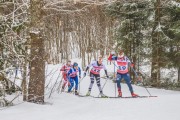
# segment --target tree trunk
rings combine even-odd
[[[178,82],[180,85],[180,66],[178,69]]]
[[[27,101],[27,67],[26,69],[27,65],[27,60],[25,57],[25,62],[23,66],[23,78],[22,85],[20,86],[22,86],[23,100],[23,101]],[[27,50],[27,49],[26,48],[26,50]]]
[[[155,30],[159,24],[160,20],[160,0],[157,0],[156,4],[155,2],[155,10],[156,8],[155,15],[155,21],[152,33],[152,64],[151,71],[152,85],[155,86],[159,86],[160,74],[160,70],[159,57],[160,53],[158,52],[160,52],[159,43],[159,33],[160,32],[156,31]]]
[[[31,54],[30,71],[30,77],[28,93],[29,94],[28,99],[28,101],[33,102],[43,103],[44,101],[44,92],[45,76],[45,70],[44,53],[44,48],[43,39],[40,38],[37,34],[31,33]]]
[[[31,22],[30,30],[31,44],[31,53],[30,60],[31,58],[30,65],[30,78],[28,92],[28,100],[29,102],[42,103],[44,102],[44,94],[45,76],[45,70],[44,51],[44,41],[42,38],[42,31],[41,29],[43,25],[43,22],[41,21],[42,15],[42,11],[41,9],[43,5],[43,0],[31,0],[30,3]]]

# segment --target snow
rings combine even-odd
[[[56,89],[53,93],[51,98],[49,100],[49,92],[56,80],[58,78],[58,83],[60,83],[61,77],[57,78],[59,74],[59,70],[62,65],[50,65],[46,66],[46,86],[50,81],[49,89],[46,89],[46,96],[45,94],[47,104],[41,105],[25,102],[22,101],[22,95],[14,101],[15,106],[4,108],[0,108],[0,120],[12,120],[16,119],[21,120],[23,119],[28,120],[84,120],[142,120],[179,120],[180,114],[179,116],[180,104],[179,105],[180,98],[180,92],[161,89],[149,88],[148,89],[152,95],[155,95],[159,97],[146,98],[114,99],[104,98],[106,99],[101,99],[89,97],[78,97],[72,94],[64,93],[58,93]],[[115,89],[114,85],[115,85],[112,81],[108,80],[103,90],[105,95],[111,96],[115,96]],[[86,76],[80,84],[80,93],[84,95],[87,92],[90,81],[89,76]],[[149,95],[144,87],[137,86],[133,85],[134,90],[136,94],[143,95]],[[130,93],[126,84],[122,84],[122,88],[123,96],[130,96]],[[91,95],[98,96],[99,92],[96,83],[95,83],[93,87]],[[113,64],[108,66],[107,64],[108,72],[113,72]],[[101,81],[102,87],[106,80],[102,78]],[[77,60],[80,65],[81,61],[77,59],[74,59],[73,62]],[[101,75],[105,75],[103,69]],[[104,61],[105,65],[107,62],[105,59]],[[51,75],[49,73],[52,71]]]
[[[180,3],[175,1],[172,1],[169,3],[177,7],[180,7]]]
[[[154,31],[157,32],[162,32],[162,29],[161,28],[163,27],[159,22],[158,25]]]
[[[37,29],[33,29],[35,30],[31,30],[30,33],[33,33],[37,35],[41,32]]]

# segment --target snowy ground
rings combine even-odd
[[[47,80],[46,85],[49,84],[49,89],[46,90],[46,102],[51,104],[39,105],[35,104],[26,102],[22,102],[22,95],[14,101],[15,105],[11,107],[5,108],[0,109],[0,119],[3,120],[16,120],[14,119],[23,120],[66,120],[179,120],[180,118],[180,103],[179,105],[180,97],[180,92],[160,89],[148,88],[148,89],[152,95],[156,95],[159,97],[153,98],[141,98],[123,99],[117,98],[119,99],[104,99],[88,97],[78,97],[72,94],[64,93],[58,93],[57,89],[62,76],[58,77],[59,71],[59,67],[62,65],[49,65],[46,72],[47,75],[52,69],[53,71],[51,75],[47,76]],[[104,88],[104,94],[111,96],[115,96],[115,91],[114,83],[108,80]],[[90,81],[88,76],[83,79],[80,85],[80,94],[86,94]],[[136,93],[140,95],[149,95],[145,89],[145,88],[138,86],[133,86]],[[122,88],[123,96],[130,96],[130,94],[126,84],[122,84]],[[98,96],[98,89],[95,83],[92,90],[92,96]],[[57,79],[57,85],[50,99],[49,97],[49,91],[53,86]],[[101,79],[102,86],[105,82],[105,79]],[[112,67],[108,71],[113,71]]]

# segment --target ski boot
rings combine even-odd
[[[86,96],[90,96],[91,91],[88,91],[86,94]]]
[[[80,94],[76,91],[75,90],[75,95],[79,95]]]
[[[118,92],[118,97],[122,97],[122,93],[119,89]]]
[[[62,87],[61,92],[64,92],[64,89]]]
[[[140,95],[138,95],[133,92],[131,93],[132,97],[138,97]]]
[[[66,87],[62,86],[61,91],[62,92],[64,92],[64,88]]]
[[[100,96],[103,98],[108,98],[108,96],[107,96],[102,93],[100,93]]]
[[[67,93],[72,93],[72,91],[68,90]]]

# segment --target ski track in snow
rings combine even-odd
[[[125,98],[126,99],[116,98],[117,99],[110,98],[106,98],[102,99],[89,97],[78,97],[72,94],[64,93],[58,94],[57,91],[53,92],[52,97],[48,100],[49,93],[50,92],[46,91],[47,95],[45,101],[48,103],[44,105],[40,105],[26,102],[22,102],[22,96],[21,96],[13,102],[15,105],[6,109],[0,110],[0,116],[1,120],[16,120],[14,119],[23,120],[66,120],[179,120],[180,114],[179,116],[180,106],[179,102],[180,100],[180,92],[161,89],[148,88],[148,89],[152,95],[159,96],[154,98],[135,98],[131,99]],[[59,73],[60,65],[49,65],[47,74],[53,69],[54,72],[58,68],[54,76],[50,75],[47,77],[46,84],[51,80],[49,87],[52,88],[53,84],[56,80]],[[103,90],[104,94],[111,96],[115,96],[115,84],[111,81],[107,81],[107,82]],[[86,94],[90,81],[89,76],[86,76],[80,84],[80,93],[84,95]],[[133,85],[134,90],[136,94],[143,95],[149,95],[144,87],[137,86]],[[126,84],[122,84],[122,88],[123,96],[130,96],[130,93]],[[92,90],[91,95],[98,96],[99,92],[95,81],[95,83]],[[101,79],[101,87],[105,83],[105,79]],[[112,68],[107,70],[113,72],[113,66],[108,65]],[[58,84],[62,78],[58,77]],[[102,70],[101,74],[104,75],[104,71]]]

